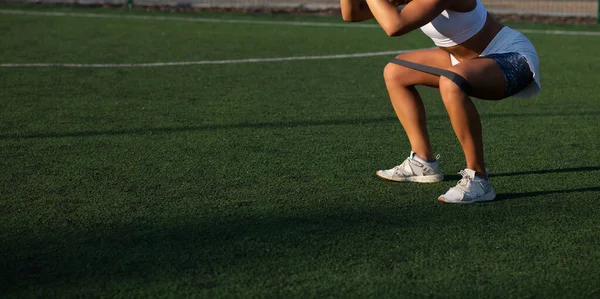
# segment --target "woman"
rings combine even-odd
[[[408,137],[411,147],[411,154],[403,163],[391,169],[378,171],[376,175],[387,180],[405,182],[438,182],[443,180],[443,175],[433,154],[426,125],[424,105],[414,85],[422,85],[439,88],[443,102],[448,113],[454,131],[462,147],[466,161],[466,168],[460,172],[463,177],[456,186],[437,198],[444,203],[468,203],[494,200],[495,194],[488,179],[484,161],[482,132],[479,114],[469,96],[487,100],[498,100],[511,96],[529,97],[540,91],[538,56],[533,46],[525,36],[501,24],[492,18],[479,0],[340,0],[343,19],[350,22],[362,21],[375,18],[388,36],[400,36],[419,28],[434,41],[437,48],[420,50],[399,55],[396,60],[385,67],[384,78],[393,107]],[[434,73],[423,71],[423,67],[440,71]],[[403,4],[404,8],[398,11],[397,6]]]

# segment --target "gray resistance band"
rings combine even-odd
[[[434,75],[447,77],[449,79],[459,86],[467,95],[470,95],[471,89],[472,91],[471,85],[466,79],[459,75],[453,72],[446,70],[429,66],[408,61],[395,58],[390,62],[392,63]]]

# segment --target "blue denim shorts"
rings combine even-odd
[[[530,69],[527,59],[522,55],[515,52],[510,53],[494,54],[490,54],[482,57],[493,59],[502,70],[506,84],[505,97],[509,97],[523,90],[530,84],[533,79],[533,74]]]

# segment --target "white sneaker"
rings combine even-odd
[[[409,182],[430,183],[443,181],[444,177],[437,162],[431,163],[423,163],[415,159],[416,154],[411,151],[410,156],[401,164],[391,169],[385,170],[380,170],[376,172],[377,176],[387,180],[399,182]]]
[[[484,201],[490,201],[495,199],[496,195],[489,180],[481,179],[475,177],[475,171],[470,169],[465,169],[460,171],[462,178],[455,187],[450,188],[446,193],[438,198],[439,201],[447,203],[470,203]]]

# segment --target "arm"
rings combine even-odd
[[[402,35],[419,28],[424,25],[430,22],[449,6],[450,0],[414,0],[409,3],[400,11],[393,5],[386,0],[366,0],[373,15],[385,32],[390,36],[397,36]]]
[[[340,3],[343,20],[347,22],[358,22],[368,20],[373,18],[373,15],[370,10],[365,0],[340,0]]]

